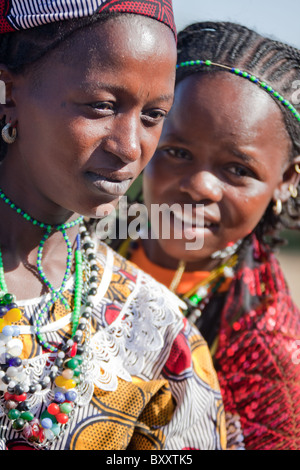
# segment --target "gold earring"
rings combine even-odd
[[[17,131],[15,127],[12,128],[12,132],[10,135],[10,128],[12,127],[11,123],[7,123],[3,128],[1,133],[2,137],[2,138],[7,144],[11,144],[15,142],[17,135]]]
[[[298,194],[298,190],[297,189],[293,184],[290,184],[288,190],[289,188],[289,191],[291,195],[291,197],[296,198]]]
[[[299,164],[295,164],[295,169],[296,173],[300,174],[300,168]]]
[[[280,215],[282,211],[282,201],[279,199],[277,199],[275,205],[273,206],[273,210],[276,215]]]

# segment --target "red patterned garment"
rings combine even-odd
[[[226,414],[240,420],[246,449],[257,450],[300,450],[300,312],[293,302],[281,269],[274,255],[254,239],[248,248],[227,295],[222,313],[217,350],[214,358],[223,397]]]

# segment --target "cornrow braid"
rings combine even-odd
[[[291,103],[298,113],[300,112],[300,100],[295,100],[296,86],[300,84],[300,51],[292,46],[264,37],[242,25],[229,22],[201,22],[190,25],[178,34],[178,64],[189,61],[207,60],[230,67],[238,68],[255,76],[264,81]],[[275,215],[273,209],[273,202],[269,205],[263,218],[256,229],[256,235],[261,239],[271,236],[270,242],[278,240],[278,231],[284,229],[300,229],[300,196],[290,199],[283,206],[283,210],[279,217]],[[290,156],[291,160],[300,154],[300,124],[289,110],[270,94],[270,96],[281,109],[285,125],[291,141],[291,149]],[[176,84],[188,76],[195,73],[215,73],[226,72],[226,69],[212,66],[206,67],[199,65],[177,68]],[[297,192],[300,194],[300,183]]]

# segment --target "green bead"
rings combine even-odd
[[[206,60],[205,63],[205,65],[209,66],[213,63],[209,60]]]
[[[73,370],[74,375],[75,377],[79,377],[81,373],[81,370],[78,366],[77,368]]]
[[[19,410],[15,409],[11,409],[8,413],[8,418],[12,420],[15,420],[19,418],[21,414]]]
[[[22,418],[20,418],[16,419],[13,423],[13,428],[16,430],[22,430],[24,427],[26,423]]]
[[[3,300],[6,304],[9,304],[14,302],[15,298],[15,296],[11,294],[8,293],[4,295]]]
[[[77,360],[79,365],[81,365],[83,361],[83,358],[79,355],[77,355],[73,358]]]
[[[65,364],[66,367],[71,369],[72,370],[76,369],[77,368],[79,364],[77,359],[74,358],[76,357],[72,358],[66,361]]]
[[[54,423],[51,429],[51,431],[55,434],[53,435],[58,436],[60,432],[61,428],[60,430],[61,427],[59,423]]]
[[[199,298],[197,295],[194,295],[189,299],[192,304],[194,305],[198,305],[200,299]]]
[[[33,420],[34,419],[34,415],[29,411],[28,411],[21,413],[21,418],[26,421],[30,421],[29,422]]]
[[[60,405],[60,411],[63,413],[69,414],[72,410],[72,405],[69,403],[64,403]]]

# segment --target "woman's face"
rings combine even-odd
[[[154,20],[140,17],[140,20],[128,18],[117,18],[81,31],[72,36],[71,40],[49,54],[40,65],[36,76],[30,72],[22,76],[13,77],[10,107],[5,113],[18,122],[18,140],[11,146],[2,166],[2,181],[6,181],[5,188],[10,184],[10,195],[23,193],[23,207],[29,206],[45,220],[45,212],[49,214],[68,211],[76,212],[91,217],[99,217],[116,204],[153,155],[161,133],[164,118],[171,108],[173,100],[176,56],[176,46],[172,32],[166,27]]]
[[[144,171],[144,195],[147,208],[149,213],[153,204],[178,204],[182,209],[186,203],[191,206],[193,219],[183,219],[182,224],[175,225],[175,219],[171,215],[171,240],[161,239],[157,242],[162,250],[171,257],[193,261],[209,258],[215,251],[225,248],[228,244],[243,238],[253,230],[259,222],[271,200],[282,195],[284,174],[287,167],[290,147],[289,139],[282,120],[279,108],[267,94],[251,83],[225,73],[218,73],[212,76],[193,75],[183,80],[176,88],[174,106],[165,123],[162,135],[155,155]],[[193,232],[195,236],[204,238],[204,245],[200,250],[186,250],[187,242],[191,243]],[[188,233],[184,231],[184,220],[192,226]],[[197,210],[199,217],[199,227],[195,226]],[[201,225],[201,214],[204,214],[204,229]]]

